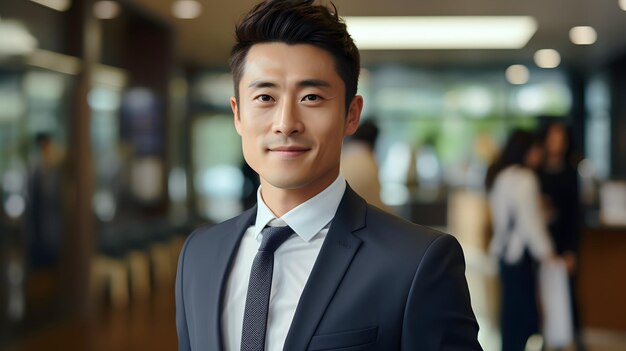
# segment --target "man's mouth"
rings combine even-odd
[[[272,147],[268,149],[268,151],[274,154],[275,154],[287,157],[294,157],[299,156],[305,153],[310,150],[310,148],[302,146],[278,146],[276,147]]]

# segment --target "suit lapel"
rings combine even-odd
[[[320,252],[300,298],[295,314],[284,345],[284,350],[305,350],[308,345],[336,290],[341,282],[361,243],[360,239],[352,233],[365,226],[365,218],[366,208],[365,201],[347,187]]]
[[[215,265],[205,268],[213,271],[206,276],[213,277],[217,277],[216,281],[208,283],[211,290],[208,295],[210,298],[208,312],[212,319],[209,324],[211,332],[216,334],[208,339],[212,346],[208,349],[223,350],[223,345],[221,323],[222,306],[224,292],[235,255],[236,256],[241,239],[248,227],[254,223],[257,207],[255,206],[242,214],[234,223],[231,230],[227,229],[222,233],[222,237],[215,247],[217,259]]]

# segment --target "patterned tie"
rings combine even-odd
[[[265,344],[268,309],[271,289],[274,259],[274,251],[291,236],[295,232],[288,226],[283,227],[267,227],[262,230],[263,239],[252,265],[244,313],[241,346],[241,351],[263,351],[265,348]]]

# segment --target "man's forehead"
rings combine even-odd
[[[327,88],[333,87],[330,82],[320,79],[311,78],[309,79],[293,80],[295,85],[302,88],[310,87]],[[252,81],[248,86],[248,88],[271,88],[278,87],[280,84],[271,79],[264,79],[260,78]]]
[[[309,81],[313,80],[326,81],[328,86],[335,80],[340,78],[336,70],[333,57],[325,50],[309,44],[296,44],[292,45],[283,43],[263,43],[253,45],[250,49],[244,63],[242,79],[246,81],[246,86],[258,81],[270,81],[273,79],[280,79],[288,77],[293,81]]]

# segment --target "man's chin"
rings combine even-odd
[[[297,190],[302,188],[307,184],[300,179],[272,179],[266,181],[273,187],[278,189],[287,190]]]

